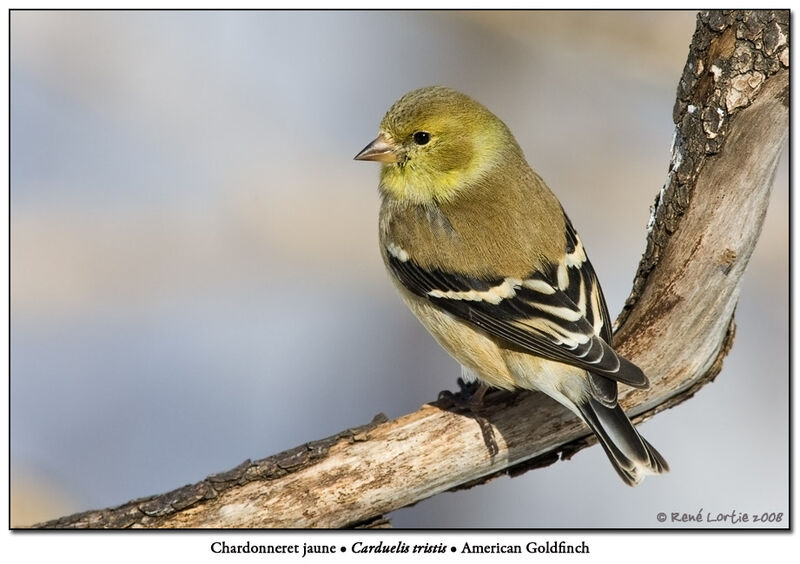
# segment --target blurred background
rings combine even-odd
[[[385,109],[406,91],[429,84],[448,84],[480,100],[511,126],[530,161],[562,200],[588,248],[614,317],[627,296],[644,244],[650,205],[665,179],[673,128],[670,113],[695,24],[694,12],[15,12],[11,14],[11,411],[12,526],[18,526],[163,492],[229,468],[367,422],[379,411],[393,418],[414,410],[454,385],[460,370],[405,308],[386,276],[377,250],[377,166],[351,159],[374,136]],[[761,240],[743,281],[735,343],[719,377],[690,400],[642,425],[642,432],[669,460],[673,472],[631,489],[621,483],[597,445],[553,466],[465,491],[440,495],[389,515],[394,527],[659,527],[657,512],[788,512],[788,159],[783,156]]]

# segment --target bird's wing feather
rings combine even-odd
[[[568,271],[572,268],[579,270],[579,276],[568,277],[570,282],[564,290],[572,300],[580,303],[580,293],[584,292],[586,301],[593,307],[585,308],[585,313],[598,334],[607,344],[611,344],[612,335],[611,322],[606,303],[600,284],[578,236],[567,215],[564,213],[566,232],[566,254],[582,260],[572,261],[580,263],[567,267]],[[590,372],[588,376],[593,395],[601,403],[608,407],[613,407],[617,401],[617,387],[614,381],[602,375]],[[622,365],[620,372],[624,374],[632,374],[641,383],[632,385],[646,387],[648,382],[645,376],[636,366],[621,358]],[[583,284],[575,284],[573,278],[580,280]],[[624,377],[619,379],[626,381]]]
[[[604,403],[613,404],[616,400],[616,380],[637,387],[647,387],[647,379],[638,367],[616,354],[608,344],[611,334],[608,312],[594,272],[572,227],[567,221],[568,240],[566,257],[560,264],[552,266],[547,273],[538,272],[525,279],[493,277],[477,277],[435,268],[423,268],[406,253],[387,252],[389,268],[404,287],[414,294],[428,300],[448,313],[471,323],[491,335],[509,342],[537,356],[576,366],[589,371],[594,395]]]

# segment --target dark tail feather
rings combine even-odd
[[[637,485],[646,475],[663,473],[669,470],[668,464],[660,454],[645,440],[638,433],[619,405],[608,407],[591,398],[587,402],[577,406],[586,422],[597,436],[613,466],[624,481],[631,486]]]

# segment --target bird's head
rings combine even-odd
[[[471,187],[508,152],[519,152],[519,148],[505,125],[482,105],[465,95],[450,88],[435,86],[413,91],[405,95],[392,105],[381,122],[378,137],[360,152],[354,159],[383,162],[380,188],[385,197],[418,204],[442,203],[450,200],[463,191]]]

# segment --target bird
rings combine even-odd
[[[539,390],[574,412],[593,432],[624,483],[635,487],[647,475],[668,472],[668,464],[658,451],[641,437],[618,403],[618,382],[637,388],[650,386],[644,371],[612,349],[612,327],[605,298],[581,240],[558,199],[529,164],[507,125],[480,103],[459,91],[443,86],[431,86],[407,92],[391,106],[379,124],[379,135],[355,156],[355,160],[381,162],[380,181],[379,244],[385,267],[408,307],[442,347],[461,365],[463,379],[480,383],[470,403],[479,406],[488,388]]]

